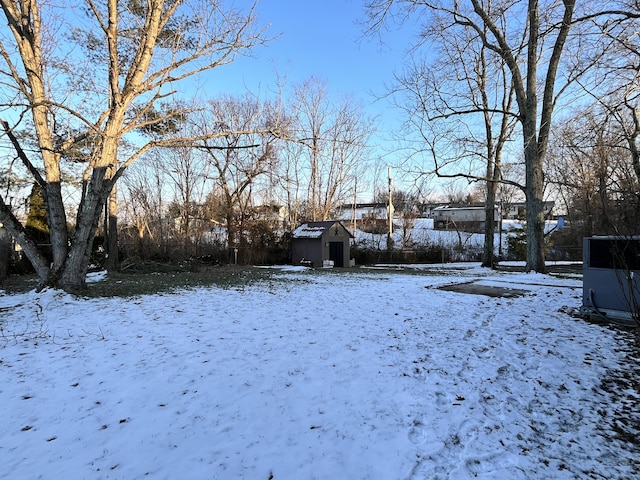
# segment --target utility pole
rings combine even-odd
[[[503,225],[503,211],[502,192],[500,191],[498,192],[499,210],[499,225],[498,223],[499,234],[498,257],[498,261],[502,261],[502,245],[503,229],[502,231]]]
[[[357,213],[357,176],[354,180],[354,187],[353,208],[353,227],[354,243],[357,243],[357,221],[356,217]]]
[[[393,246],[393,219],[394,209],[392,199],[392,192],[393,194],[391,171],[389,166],[388,169],[388,225],[387,246],[387,250],[391,253]]]

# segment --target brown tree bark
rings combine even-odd
[[[107,201],[106,216],[107,214],[105,246],[107,257],[106,256],[104,268],[108,271],[117,271],[119,267],[119,255],[118,251],[119,247],[118,236],[118,214],[117,191],[117,184],[114,185]]]

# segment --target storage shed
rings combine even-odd
[[[293,265],[302,264],[318,267],[329,265],[337,267],[350,266],[350,239],[354,237],[349,230],[339,221],[322,221],[320,222],[308,222],[297,227],[292,234],[292,261]]]

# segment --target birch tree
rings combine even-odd
[[[149,140],[141,142],[135,132],[185,114],[181,109],[160,109],[160,102],[170,103],[179,85],[190,78],[233,61],[235,56],[265,42],[264,32],[257,29],[252,6],[244,13],[220,3],[201,0],[83,0],[79,6],[74,2],[51,3],[40,0],[0,0],[7,25],[0,32],[1,80],[11,100],[3,112],[2,129],[36,182],[43,188],[50,230],[53,258],[51,265],[43,258],[8,205],[0,198],[0,220],[19,243],[35,268],[42,286],[50,285],[72,291],[83,289],[93,240],[105,202],[117,181],[134,161],[147,150],[177,141]],[[78,144],[88,138],[94,139],[88,161],[85,187],[81,194],[73,231],[69,231],[62,173],[65,160]],[[38,144],[37,154],[26,153],[15,135],[21,128],[31,130]],[[132,148],[122,149],[122,140],[129,137]]]

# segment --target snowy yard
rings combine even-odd
[[[475,267],[466,269],[423,272],[275,270],[271,278],[252,285],[224,289],[214,287],[132,298],[80,299],[52,291],[0,295],[0,478],[31,479],[392,479],[627,479],[640,477],[639,450],[629,437],[637,434],[640,414],[638,392],[611,381],[628,368],[632,334],[572,317],[566,312],[580,305],[581,281],[534,274],[498,273]],[[465,281],[525,290],[526,295],[509,299],[442,291],[437,286]],[[620,412],[634,422],[620,423]]]

